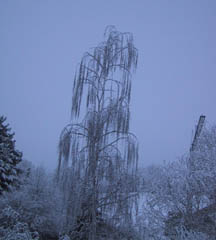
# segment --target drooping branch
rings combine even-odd
[[[115,30],[115,29],[112,25],[106,29],[105,34],[105,41],[100,44],[99,46],[94,49],[93,53],[85,53],[80,65],[79,70],[77,75],[75,75],[73,91],[72,108],[72,116],[77,117],[79,116],[84,91],[84,87],[87,79],[92,81],[95,85],[88,86],[87,93],[87,101],[86,106],[91,108],[97,104],[96,93],[95,86],[97,86],[99,91],[101,91],[101,96],[104,95],[104,88],[106,83],[108,79],[113,79],[113,75],[116,74],[120,80],[118,81],[122,84],[121,91],[121,98],[128,98],[128,104],[130,100],[131,82],[131,70],[136,69],[138,56],[137,50],[133,44],[133,36],[129,33],[121,33]]]

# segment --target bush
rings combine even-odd
[[[20,214],[13,209],[9,206],[6,207],[0,211],[0,226],[1,224],[0,231],[0,240],[38,240],[39,238],[39,236],[37,232],[31,232],[27,223],[21,222],[21,218]]]

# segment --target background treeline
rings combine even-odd
[[[110,224],[107,218],[98,216],[98,231],[104,232],[105,230],[109,233],[109,237],[105,238],[105,235],[97,239],[215,239],[216,229],[216,126],[205,128],[200,136],[196,150],[192,154],[184,156],[177,161],[147,167],[139,170],[139,176],[138,189],[139,195],[137,208],[133,212],[134,216],[130,226],[124,227]],[[64,239],[87,239],[87,238],[73,235],[73,230],[79,232],[85,224],[89,224],[87,219],[77,219],[77,226],[71,226],[71,231],[66,230],[65,226],[68,225],[68,212],[70,212],[65,198],[66,194],[70,189],[64,189],[56,182],[56,172],[48,173],[43,167],[36,167],[29,161],[23,160],[15,166],[19,169],[17,176],[15,176],[16,184],[11,184],[10,188],[1,192],[0,201],[0,239],[4,240],[15,239]],[[188,160],[193,161],[193,171],[189,167]],[[1,172],[5,165],[1,164]],[[17,180],[20,182],[17,186]]]

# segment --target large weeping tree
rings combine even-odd
[[[123,225],[131,223],[134,200],[136,193],[136,175],[138,159],[138,144],[135,135],[130,132],[129,127],[130,115],[131,81],[131,74],[136,69],[138,56],[137,49],[134,47],[132,34],[118,32],[112,25],[106,29],[104,36],[104,41],[101,43],[90,52],[86,52],[82,59],[74,79],[72,98],[71,117],[71,122],[63,130],[60,137],[59,146],[58,177],[60,183],[64,190],[66,220],[65,225],[67,229],[72,229],[82,220],[88,218],[88,223],[84,230],[83,224],[78,231],[80,235],[83,229],[88,239],[96,239],[99,229],[98,216],[111,225],[116,224]],[[79,121],[82,115],[83,120]]]

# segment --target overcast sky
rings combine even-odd
[[[164,160],[173,161],[188,151],[192,137],[192,132],[201,114],[205,114],[210,125],[216,122],[216,23],[216,0],[210,0],[120,0],[93,0],[89,1],[61,0],[0,0],[0,115],[7,116],[7,121],[15,132],[16,147],[23,152],[25,158],[37,164],[41,164],[52,169],[56,168],[58,139],[62,129],[70,120],[70,111],[72,91],[72,83],[75,70],[84,52],[95,46],[103,40],[103,33],[106,25],[115,25],[119,31],[133,32],[135,44],[139,51],[139,59],[137,71],[133,78],[131,113],[131,130],[137,135],[140,145],[140,164],[144,166],[151,164],[160,163]]]

